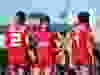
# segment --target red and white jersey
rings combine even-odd
[[[27,34],[23,31],[25,30],[25,26],[13,25],[9,25],[8,33],[7,31],[5,34],[5,47],[7,48],[11,47],[9,48],[14,47],[22,47],[26,46],[27,42]]]
[[[27,38],[26,40],[27,34],[26,33],[20,32],[9,32],[5,33],[5,35],[6,39],[5,44],[7,48],[16,47],[23,47],[27,46]]]

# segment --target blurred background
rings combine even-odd
[[[0,10],[1,8],[0,15],[0,34],[1,32],[0,37],[0,47],[3,47],[4,45],[4,37],[2,33],[6,31],[8,27],[7,27],[9,22],[9,18],[12,16],[15,16],[16,12],[16,11],[21,10],[22,10],[26,13],[29,14],[31,12],[41,12],[45,13],[50,16],[50,18],[51,28],[53,29],[55,28],[56,30],[55,31],[59,32],[63,32],[64,30],[64,23],[69,24],[69,25],[72,24],[72,16],[77,16],[77,13],[81,11],[89,11],[90,9],[91,7],[92,11],[92,12],[90,11],[94,17],[95,15],[96,17],[97,11],[96,13],[97,9],[96,10],[98,3],[97,1],[95,6],[95,4],[93,4],[94,0],[90,1],[91,0],[82,0],[84,1],[76,0],[52,0],[46,1],[48,0],[31,0],[27,1],[23,0],[19,1],[21,0],[14,0],[16,1],[11,0],[7,1],[5,0],[1,0],[0,3]]]
[[[5,33],[8,27],[9,19],[11,16],[15,16],[16,12],[16,11],[21,10],[22,10],[28,14],[31,12],[43,12],[49,15],[50,17],[51,22],[50,20],[51,25],[50,23],[52,29],[55,28],[57,32],[63,32],[64,30],[64,24],[72,25],[72,16],[77,16],[77,13],[81,11],[89,11],[90,7],[92,10],[92,16],[97,16],[96,19],[91,20],[94,24],[92,25],[95,25],[96,29],[96,35],[97,33],[96,38],[97,46],[96,46],[99,50],[100,48],[100,41],[99,36],[100,28],[99,23],[100,25],[100,17],[98,17],[100,12],[99,9],[99,0],[98,1],[92,0],[58,0],[60,1],[56,0],[0,0],[0,49],[1,47],[0,52],[0,63],[5,64],[3,63],[8,63],[4,61],[6,61],[7,53],[7,51],[8,50],[4,49],[4,31]],[[2,71],[1,69],[0,67],[0,71]]]

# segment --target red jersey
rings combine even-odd
[[[8,32],[6,33],[5,34],[5,38],[6,36],[5,43],[6,47],[9,48],[16,47],[14,48],[19,47],[26,47],[27,46],[27,42],[25,41],[27,41],[26,36],[27,38],[27,34],[22,32]]]
[[[19,33],[13,32],[7,32],[6,35],[7,39],[6,37],[6,45],[8,49],[8,62],[11,64],[24,64],[25,62],[24,55],[25,57],[25,48],[27,47],[27,43],[25,42],[26,38],[25,40],[26,34],[25,33],[17,32]],[[17,39],[16,40],[16,38],[17,38]]]
[[[14,25],[10,25],[9,28],[8,32],[5,33],[5,45],[7,49],[8,47],[8,63],[13,64],[25,64],[25,58],[24,60],[25,53],[25,49],[27,46],[27,41],[26,43],[27,38],[26,40],[27,35],[24,31],[25,27],[24,26],[20,26],[16,25],[18,26]]]
[[[33,67],[39,67],[43,69],[43,68],[47,67],[51,64],[56,64],[56,48],[37,48],[37,52],[38,54],[37,55],[38,59],[38,63],[37,64],[33,64]]]
[[[21,47],[19,48],[8,48],[8,64],[26,64],[25,57],[25,48]]]
[[[73,48],[72,53],[74,61],[75,64],[75,61],[77,65],[78,62],[76,61],[80,61],[80,64],[86,64],[86,61],[88,61],[88,46],[87,48],[88,42],[88,36],[89,32],[88,31],[85,27],[85,25],[80,25],[78,29],[79,29],[79,30],[72,33],[74,35],[72,36],[73,42],[72,40],[73,44]]]

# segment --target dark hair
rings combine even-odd
[[[49,16],[44,16],[42,17],[41,18],[41,22],[46,22],[50,23],[50,19]]]
[[[44,15],[41,13],[30,13],[29,18],[39,18]]]
[[[43,13],[30,13],[29,18],[40,18],[40,22],[42,22],[47,21],[49,24],[49,16],[47,16]]]
[[[26,14],[22,11],[18,11],[16,14],[17,17],[18,15],[18,23],[20,24],[24,24],[26,20]]]
[[[78,16],[79,22],[89,22],[89,18],[90,14],[86,11],[82,11],[78,13]]]

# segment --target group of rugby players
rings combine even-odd
[[[8,50],[8,73],[11,75],[16,75],[16,72],[23,71],[23,73],[30,73],[33,75],[63,75],[61,74],[69,75],[73,75],[76,73],[81,75],[81,69],[83,67],[85,66],[86,67],[90,65],[95,65],[95,56],[94,52],[95,48],[95,31],[92,31],[92,30],[89,23],[89,13],[85,12],[81,12],[79,13],[77,19],[78,17],[79,22],[72,27],[72,31],[70,32],[52,32],[49,27],[50,25],[50,20],[49,16],[46,15],[41,13],[31,13],[28,17],[24,12],[20,11],[18,12],[17,12],[15,17],[13,17],[13,21],[9,24],[8,32],[5,33],[5,46]],[[75,69],[79,70],[78,69],[80,68],[80,71],[75,71],[77,72],[72,71],[72,69],[68,69],[69,67]],[[94,74],[90,72],[90,75]],[[77,69],[77,66],[79,66],[79,68]],[[89,71],[88,69],[87,71]],[[81,68],[80,67],[81,66]]]

